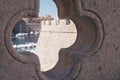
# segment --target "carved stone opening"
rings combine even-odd
[[[72,46],[68,48],[64,48],[59,51],[59,60],[55,67],[53,69],[43,73],[51,80],[62,80],[77,79],[79,74],[80,74],[82,65],[82,59],[86,56],[90,54],[93,54],[97,52],[100,48],[102,43],[103,37],[103,30],[101,20],[95,13],[89,11],[83,10],[79,3],[81,2],[77,3],[78,4],[79,4],[80,11],[77,11],[73,6],[75,6],[76,3],[73,5],[72,0],[68,3],[67,4],[67,0],[65,1],[59,1],[55,0],[56,3],[58,7],[58,13],[61,19],[62,18],[68,18],[72,20],[75,24],[77,29],[77,37],[76,41]],[[77,6],[78,8],[78,5]]]
[[[5,37],[4,35],[5,42],[5,46],[9,54],[16,60],[23,63],[30,64],[28,63],[32,64],[34,63],[36,73],[38,74],[39,78],[43,78],[45,76],[48,80],[64,80],[77,79],[80,74],[82,65],[82,59],[86,56],[84,55],[88,55],[91,53],[96,53],[99,49],[101,45],[103,38],[103,33],[102,24],[100,20],[99,16],[98,16],[93,12],[87,11],[83,9],[78,6],[77,5],[78,9],[76,9],[75,4],[77,3],[72,3],[73,0],[69,0],[71,1],[69,3],[68,0],[56,0],[55,3],[57,4],[60,18],[67,18],[72,20],[75,24],[77,28],[77,39],[76,41],[71,47],[62,49],[59,52],[59,60],[55,67],[52,69],[46,72],[41,73],[38,62],[36,61],[38,61],[36,56],[30,53],[26,54],[19,54],[14,51],[11,44],[11,32],[14,26],[22,17],[27,16],[32,14],[29,13],[34,13],[35,12],[27,10],[19,12],[15,14],[14,15],[8,22],[7,26],[6,24]],[[80,9],[80,11],[77,10]],[[79,3],[81,3],[80,1]],[[43,80],[45,79],[41,79]]]

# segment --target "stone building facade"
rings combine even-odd
[[[24,17],[37,17],[39,8],[39,0],[24,0],[24,2],[20,0],[0,0],[0,54],[0,80],[120,80],[120,26],[119,28],[120,22],[120,8],[119,10],[120,4],[120,0],[54,0],[57,6],[58,10],[58,14],[61,19],[66,18],[70,19],[75,23],[77,31],[77,37],[75,43],[71,46],[67,48],[62,48],[59,52],[59,59],[57,63],[54,68],[48,71],[44,72],[43,73],[40,69],[40,65],[38,57],[35,54],[31,53],[17,53],[13,48],[11,42],[11,38],[12,30],[16,23]]]
[[[69,25],[70,24],[70,20],[68,19],[61,19],[63,20],[59,19],[55,19],[51,18],[44,16],[46,17],[41,16],[43,17],[34,18],[30,19],[32,18],[23,18],[19,21],[17,22],[12,31],[13,34],[17,34],[21,32],[30,34],[30,32],[36,33],[40,33],[40,31],[42,26],[46,26],[50,27],[50,26],[65,25]]]

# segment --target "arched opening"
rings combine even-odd
[[[13,49],[14,47],[17,52],[29,52],[37,54],[39,57],[40,58],[41,70],[45,72],[46,71],[50,70],[55,67],[59,59],[59,52],[61,48],[66,48],[70,46],[74,43],[76,39],[77,33],[76,27],[73,21],[72,20],[67,18],[63,19],[59,19],[56,12],[53,15],[51,12],[51,14],[47,12],[47,15],[45,12],[44,15],[40,16],[37,18],[23,18],[15,24],[13,29],[12,32],[14,35],[12,39]],[[54,2],[51,0],[54,5],[56,8],[57,11],[57,7],[56,7]],[[37,40],[39,36],[38,44],[37,45]],[[36,33],[39,32],[38,34],[36,38]],[[35,49],[35,51],[31,50],[28,49]],[[44,3],[40,2],[43,4],[46,4],[46,2]],[[19,37],[19,33],[21,34],[20,36]],[[48,8],[51,6],[49,4],[49,7]],[[53,6],[50,7],[53,8]],[[24,24],[21,23],[24,22]],[[22,33],[24,34],[22,35],[21,32]],[[31,46],[28,45],[31,44]],[[35,29],[38,28],[37,30]],[[19,41],[15,41],[16,40],[17,40]],[[48,3],[50,4],[52,3]],[[44,7],[43,9],[45,9]],[[49,10],[51,10],[50,8]],[[17,42],[17,44],[15,43]],[[36,50],[35,48],[36,46]],[[40,12],[41,14],[41,11]],[[36,27],[37,26],[39,27]]]
[[[56,61],[54,65],[54,66],[46,70],[43,73],[48,79],[53,80],[58,80],[59,77],[59,80],[64,80],[74,79],[74,77],[76,77],[80,71],[80,66],[81,68],[80,61],[80,56],[86,54],[91,53],[95,53],[93,52],[97,51],[101,44],[103,36],[102,38],[102,31],[101,22],[100,22],[98,17],[93,14],[93,13],[89,15],[89,12],[84,12],[85,15],[82,15],[78,13],[73,13],[67,15],[65,15],[61,13],[62,18],[65,18],[73,20],[70,23],[73,21],[75,24],[77,28],[77,31],[75,32],[72,31],[72,34],[73,33],[77,33],[77,40],[73,40],[73,44],[74,45],[70,46],[71,44],[68,46],[67,47],[69,48],[63,47],[61,48],[65,48],[59,51],[59,58],[56,64]],[[65,28],[57,27],[53,28],[49,27],[50,28],[43,27],[43,31],[40,32],[43,33],[48,33],[48,34],[51,36],[47,37],[49,42],[52,36],[54,38],[54,32],[55,34],[58,33],[58,34],[62,33],[62,37],[64,34],[64,39],[67,40],[65,35],[67,31],[67,34],[71,34],[71,30],[72,30],[73,26],[72,27],[68,27],[62,26]],[[21,60],[26,61],[26,58],[24,57],[21,58],[19,54],[19,56],[13,51],[11,51],[11,48],[8,48],[8,51],[10,51],[11,55],[16,57],[20,59]],[[11,27],[9,32],[9,28],[10,27],[7,27],[8,29],[6,32],[5,41],[8,42],[7,37],[7,33],[10,33],[11,29]],[[66,11],[63,13],[65,13],[70,10],[66,10],[68,8],[64,8],[65,5],[58,6],[63,8],[61,10]],[[48,21],[44,22],[43,20],[43,24],[44,26],[46,25],[53,25],[50,23],[51,24],[47,24],[50,22]],[[51,52],[54,51],[54,48],[52,49],[47,50],[47,52]],[[68,78],[66,79],[66,77],[71,77],[71,73],[73,75],[72,78]],[[59,37],[60,40],[62,38],[58,36],[60,35],[55,35],[55,36]],[[9,46],[6,47],[12,46],[8,45],[11,43],[5,44]],[[10,26],[16,25],[14,24],[10,24]],[[22,17],[18,15],[16,16],[19,16],[19,19]],[[58,39],[56,39],[56,40],[57,44],[59,41],[57,41]],[[48,59],[50,55],[51,56],[49,53],[48,55]],[[16,20],[16,18],[14,19],[13,17],[13,20]],[[55,23],[54,25],[59,25]],[[51,31],[52,34],[50,34],[49,34]],[[45,61],[47,58],[44,58]],[[68,21],[67,26],[69,22],[70,21]],[[76,39],[75,37],[74,35],[74,39]],[[45,45],[41,45],[39,46],[43,46]],[[42,34],[45,36],[47,35]],[[38,53],[35,54],[39,54],[39,51]],[[46,64],[46,61],[45,63],[42,64]],[[60,4],[60,3],[61,2],[57,3]],[[71,7],[70,11],[72,9]],[[72,14],[73,14],[75,15],[73,16]],[[73,29],[76,30],[76,28]],[[43,38],[45,39],[44,36]],[[44,40],[39,40],[42,41]],[[49,44],[52,45],[54,44]],[[42,48],[37,48],[40,49]],[[45,53],[40,53],[43,54]],[[67,4],[66,2],[65,4]],[[69,38],[71,38],[70,36]],[[66,43],[65,41],[64,43]],[[44,48],[46,48],[45,46]],[[40,51],[42,51],[41,49]],[[65,17],[66,16],[68,17]],[[75,41],[75,44],[74,42]],[[51,66],[51,63],[50,64]]]

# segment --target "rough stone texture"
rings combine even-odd
[[[120,11],[119,7],[120,1],[118,0],[75,0],[76,1],[70,0],[55,0],[55,1],[58,5],[59,12],[59,16],[62,18],[68,18],[72,19],[75,23],[77,27],[78,32],[78,36],[76,42],[71,49],[70,47],[69,50],[61,50],[61,53],[70,55],[71,54],[75,56],[75,57],[76,58],[72,57],[73,61],[76,60],[78,61],[75,63],[79,63],[81,64],[80,66],[78,65],[75,67],[73,67],[73,71],[71,70],[70,74],[66,76],[70,76],[64,79],[66,80],[119,80],[120,78],[119,73],[120,75],[120,55],[119,57],[120,49],[120,36],[119,38],[120,29],[119,24],[120,26],[119,19],[120,21],[119,15],[120,17]],[[77,67],[79,71],[75,70],[74,72],[74,69]],[[80,37],[80,33],[82,34]],[[87,27],[92,27],[90,28]],[[86,40],[88,39],[89,41]]]
[[[40,67],[38,57],[36,55],[29,53],[16,53],[11,44],[12,44],[11,37],[13,28],[17,22],[23,18],[24,17],[37,17],[38,12],[39,8],[39,0],[25,0],[24,2],[20,0],[0,0],[0,80],[42,80],[43,77],[39,77],[42,75],[40,71]]]
[[[15,24],[23,17],[35,17],[38,12],[38,7],[39,1],[37,0],[24,0],[24,2],[20,0],[0,0],[0,54],[0,80],[120,80],[120,26],[120,7],[120,0],[54,0],[57,5],[58,9],[58,13],[60,18],[68,18],[72,20],[75,24],[77,29],[77,37],[76,41],[71,47],[67,48],[61,49],[59,53],[59,60],[55,67],[47,72],[41,73],[39,66],[39,62],[37,56],[33,54],[29,53],[22,53],[24,54],[16,53],[13,49],[11,43],[11,32]]]

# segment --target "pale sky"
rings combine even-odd
[[[44,15],[49,14],[53,17],[57,15],[57,9],[56,5],[53,0],[40,0],[40,9],[39,16],[43,16]]]

